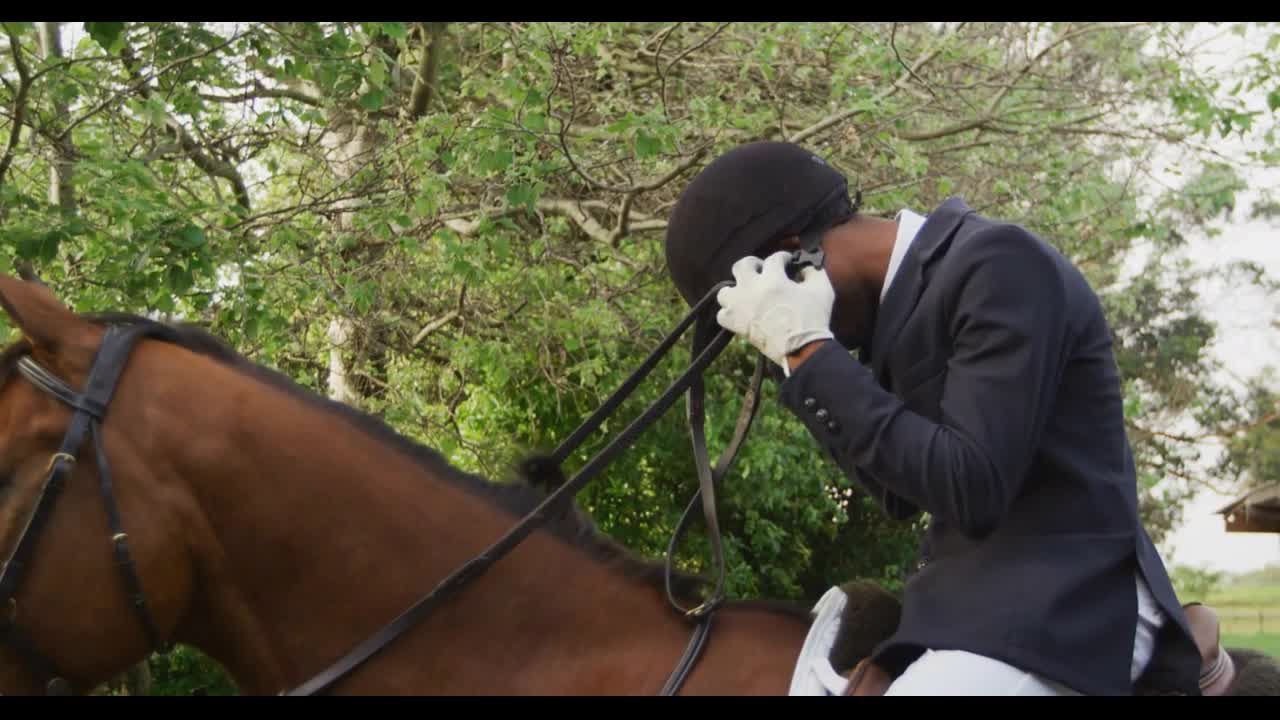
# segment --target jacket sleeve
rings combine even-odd
[[[947,320],[953,351],[945,367],[938,423],[907,409],[901,400],[877,384],[870,369],[855,361],[838,343],[831,342],[809,357],[781,386],[782,400],[849,474],[856,468],[858,481],[884,503],[890,514],[901,517],[911,505],[942,518],[970,537],[981,538],[995,529],[1018,494],[1052,410],[1069,341],[1066,320],[1067,294],[1064,278],[1052,256],[1017,227],[998,226],[969,239],[964,254],[950,258],[946,277],[933,280],[949,284],[942,301],[952,309]]]

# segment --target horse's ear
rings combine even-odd
[[[0,304],[11,321],[36,348],[51,353],[55,352],[71,338],[76,331],[83,329],[83,321],[53,295],[52,291],[40,281],[31,282],[0,274]]]

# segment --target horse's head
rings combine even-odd
[[[192,575],[178,507],[184,501],[163,463],[151,462],[148,409],[144,402],[145,371],[132,364],[133,346],[69,310],[44,285],[0,275],[0,304],[23,338],[0,355],[0,549],[6,562],[0,575],[0,694],[84,692],[143,658],[171,635],[189,594]]]

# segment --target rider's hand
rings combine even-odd
[[[750,255],[733,264],[732,271],[736,285],[719,290],[716,298],[721,307],[716,320],[723,327],[745,338],[760,351],[790,374],[786,356],[816,341],[834,339],[829,327],[834,297],[834,290],[825,271],[810,267],[803,268],[799,281],[791,280],[785,272],[791,253],[780,251],[763,260]]]

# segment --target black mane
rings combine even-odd
[[[416,442],[394,430],[379,418],[306,389],[282,373],[250,361],[223,341],[195,325],[184,323],[164,323],[132,314],[114,313],[83,313],[86,320],[106,325],[147,326],[156,337],[211,359],[311,404],[318,409],[339,415],[355,427],[412,458],[426,469],[489,501],[513,516],[513,525],[543,502],[547,496],[532,483],[548,481],[547,472],[559,472],[539,458],[532,458],[521,464],[516,478],[510,482],[495,482],[452,466],[437,450]],[[561,540],[586,551],[594,558],[665,591],[665,563],[641,558],[599,531],[587,515],[570,501],[542,526]],[[704,578],[673,571],[671,593],[683,603],[696,604],[702,600],[701,593],[709,585]],[[0,354],[0,372],[7,372],[21,355],[29,351],[27,341],[18,341]]]

